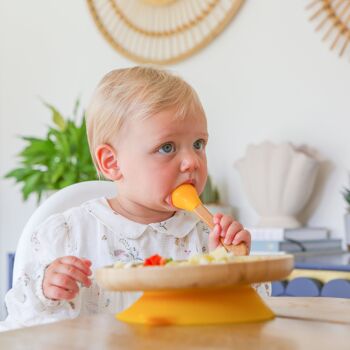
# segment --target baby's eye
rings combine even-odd
[[[162,145],[159,150],[159,152],[163,154],[167,154],[171,153],[175,151],[175,145],[171,143],[167,143],[163,145]]]
[[[197,140],[196,140],[193,145],[195,149],[200,150],[204,149],[205,145],[205,140],[201,139]]]

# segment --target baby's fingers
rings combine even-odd
[[[246,245],[248,249],[248,253],[250,251],[251,243],[251,236],[249,231],[245,230],[241,230],[236,234],[232,243],[232,244],[236,245],[242,242],[244,242]]]
[[[45,296],[50,299],[55,300],[70,300],[75,298],[76,293],[70,290],[67,290],[63,288],[53,285],[49,285],[45,290]]]
[[[216,213],[213,217],[213,221],[214,225],[219,224],[223,216],[224,215],[220,213]]]
[[[79,288],[76,281],[70,277],[64,274],[58,273],[53,273],[51,277],[49,283],[54,286],[73,292],[75,294],[79,292]]]
[[[239,232],[243,230],[243,226],[237,221],[233,221],[228,228],[225,234],[224,235],[224,243],[227,244],[231,244],[234,240],[236,236]],[[221,236],[223,236],[222,234]]]
[[[66,256],[59,259],[59,262],[63,264],[71,265],[75,267],[80,270],[87,275],[91,275],[92,272],[91,271],[88,263],[86,263],[90,260],[85,259],[81,259],[77,257],[73,256]]]
[[[219,244],[220,246],[220,236],[221,228],[219,225],[215,225],[213,229],[210,233],[208,239],[208,246],[210,251],[214,250]]]
[[[236,228],[236,232],[237,232],[241,229],[243,229],[242,225],[237,221],[234,220],[231,216],[227,215],[223,215],[220,221],[220,225],[222,229],[221,233],[221,237],[225,237],[227,232],[232,225],[234,225]]]
[[[81,283],[87,287],[91,286],[91,282],[86,273],[83,272],[77,268],[73,265],[63,264],[59,264],[55,269],[56,274],[61,274],[59,275],[65,276],[73,280]]]

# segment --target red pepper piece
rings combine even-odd
[[[160,256],[161,255],[156,254],[148,258],[144,261],[144,266],[151,266],[164,265],[160,263],[162,262],[161,261],[165,259]]]

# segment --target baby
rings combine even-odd
[[[202,193],[207,177],[206,147],[208,140],[207,122],[204,111],[199,99],[192,87],[180,78],[165,71],[148,67],[135,67],[126,69],[113,70],[104,77],[96,89],[87,112],[87,126],[89,143],[93,160],[99,173],[116,184],[117,196],[111,199],[97,198],[65,212],[53,215],[44,222],[28,237],[21,240],[20,266],[16,269],[22,273],[6,296],[8,315],[6,323],[9,327],[18,327],[76,317],[82,315],[105,312],[114,313],[125,309],[139,297],[140,293],[111,293],[100,289],[92,277],[92,268],[97,268],[117,262],[141,261],[155,253],[175,259],[186,259],[193,254],[210,251],[221,245],[220,238],[227,244],[238,244],[243,242],[250,248],[250,234],[231,216],[220,214],[214,216],[215,228],[211,231],[200,221],[185,211],[179,211],[172,205],[171,192],[181,184],[188,183],[194,186],[198,193]]]

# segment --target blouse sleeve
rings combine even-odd
[[[46,267],[54,260],[62,256],[73,255],[73,247],[74,245],[72,232],[65,218],[62,214],[57,214],[50,217],[33,232],[27,234],[23,234],[20,240],[16,251],[15,262],[15,272],[13,287],[5,297],[5,301],[8,313],[7,319],[2,323],[0,328],[6,328],[10,329],[39,324],[53,322],[58,320],[76,317],[80,311],[80,299],[79,292],[76,298],[70,301],[54,301],[45,297],[43,293],[42,286],[43,279]]]

